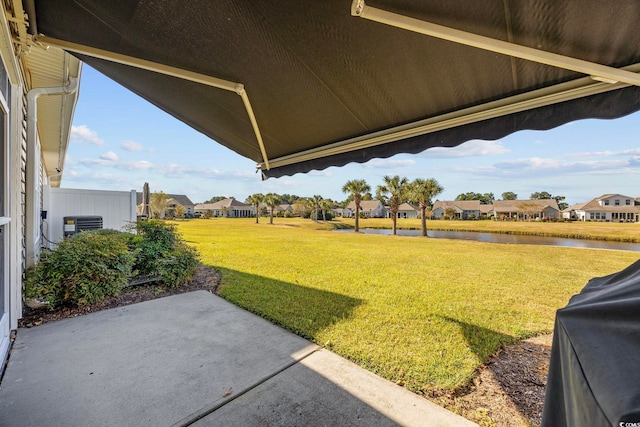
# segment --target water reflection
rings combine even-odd
[[[636,251],[640,251],[640,244],[610,241],[591,240],[523,235],[515,235],[494,233],[459,231],[450,231],[428,230],[428,236],[434,238],[466,240],[494,243],[507,244],[528,244],[582,248],[606,249]],[[359,231],[369,234],[391,235],[392,231],[389,229],[378,229],[364,228]],[[406,236],[421,236],[421,230],[403,230],[399,229],[396,234]],[[354,232],[350,229],[335,230],[338,232]]]

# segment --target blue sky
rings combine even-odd
[[[243,201],[249,194],[274,192],[310,196],[317,194],[340,201],[346,198],[340,188],[350,179],[365,179],[372,189],[381,184],[383,175],[400,175],[409,178],[436,178],[445,189],[437,199],[452,200],[459,194],[471,191],[480,193],[493,192],[498,199],[503,192],[512,191],[524,200],[533,192],[546,191],[554,195],[564,195],[569,204],[587,201],[604,193],[617,193],[640,198],[640,113],[615,120],[586,120],[571,123],[549,131],[522,131],[497,141],[470,141],[456,148],[435,148],[416,155],[398,155],[388,159],[377,159],[364,164],[355,164],[263,181],[255,171],[255,163],[236,154],[187,126],[91,68],[85,64],[61,186],[65,188],[142,191],[143,182],[149,182],[151,190],[175,194],[186,194],[196,204],[217,195],[233,196]]]

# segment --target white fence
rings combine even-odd
[[[57,242],[63,240],[63,217],[68,216],[78,216],[82,215],[101,216],[103,220],[103,228],[119,230],[136,221],[136,191],[111,191],[53,188],[45,189],[44,210],[47,210],[47,218],[43,222],[43,233],[46,239],[52,242]]]

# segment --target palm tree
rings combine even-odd
[[[323,197],[319,195],[315,195],[309,199],[310,204],[311,204],[313,209],[314,215],[313,219],[316,221],[318,220],[318,214],[321,202],[323,201]]]
[[[421,216],[421,222],[422,236],[427,238],[426,217],[426,211],[427,207],[432,205],[432,199],[437,195],[441,193],[444,189],[434,178],[424,179],[416,178],[409,186],[408,197],[411,202],[419,205]]]
[[[169,205],[169,201],[170,197],[165,193],[161,191],[151,194],[149,204],[150,209],[154,218],[164,218],[167,209]]]
[[[255,206],[256,210],[256,224],[260,223],[259,222],[259,207],[260,203],[262,203],[265,197],[262,193],[256,193],[251,195],[246,199],[246,203],[250,204]]]
[[[319,206],[322,211],[323,221],[326,221],[326,212],[327,210],[331,210],[332,206],[332,204],[331,200],[327,199],[322,199]]]
[[[392,234],[396,236],[397,226],[397,213],[400,205],[406,200],[408,185],[408,179],[397,175],[393,177],[387,176],[383,177],[384,184],[377,187],[376,194],[383,196],[383,198],[387,199],[391,213],[392,222],[393,222]]]
[[[274,193],[270,193],[266,194],[263,201],[270,209],[270,224],[273,224],[273,215],[275,206],[277,206],[280,202],[280,196]]]
[[[343,193],[350,194],[353,198],[356,208],[355,217],[355,232],[359,232],[359,219],[360,203],[364,194],[365,194],[371,190],[370,186],[366,182],[365,180],[350,180],[346,183],[345,183],[342,189]]]

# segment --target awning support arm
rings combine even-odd
[[[560,68],[574,71],[588,75],[594,79],[608,83],[622,82],[631,85],[640,86],[640,75],[635,73],[579,59],[532,48],[439,25],[372,7],[366,5],[364,0],[353,0],[351,11],[352,15],[418,33],[482,49]]]
[[[47,46],[53,46],[67,51],[81,54],[105,60],[178,78],[225,90],[234,92],[240,96],[242,100],[251,123],[262,155],[265,167],[268,170],[270,166],[263,140],[258,125],[254,112],[243,84],[229,81],[207,75],[186,70],[146,60],[88,46],[40,35],[34,39],[38,43]]]

